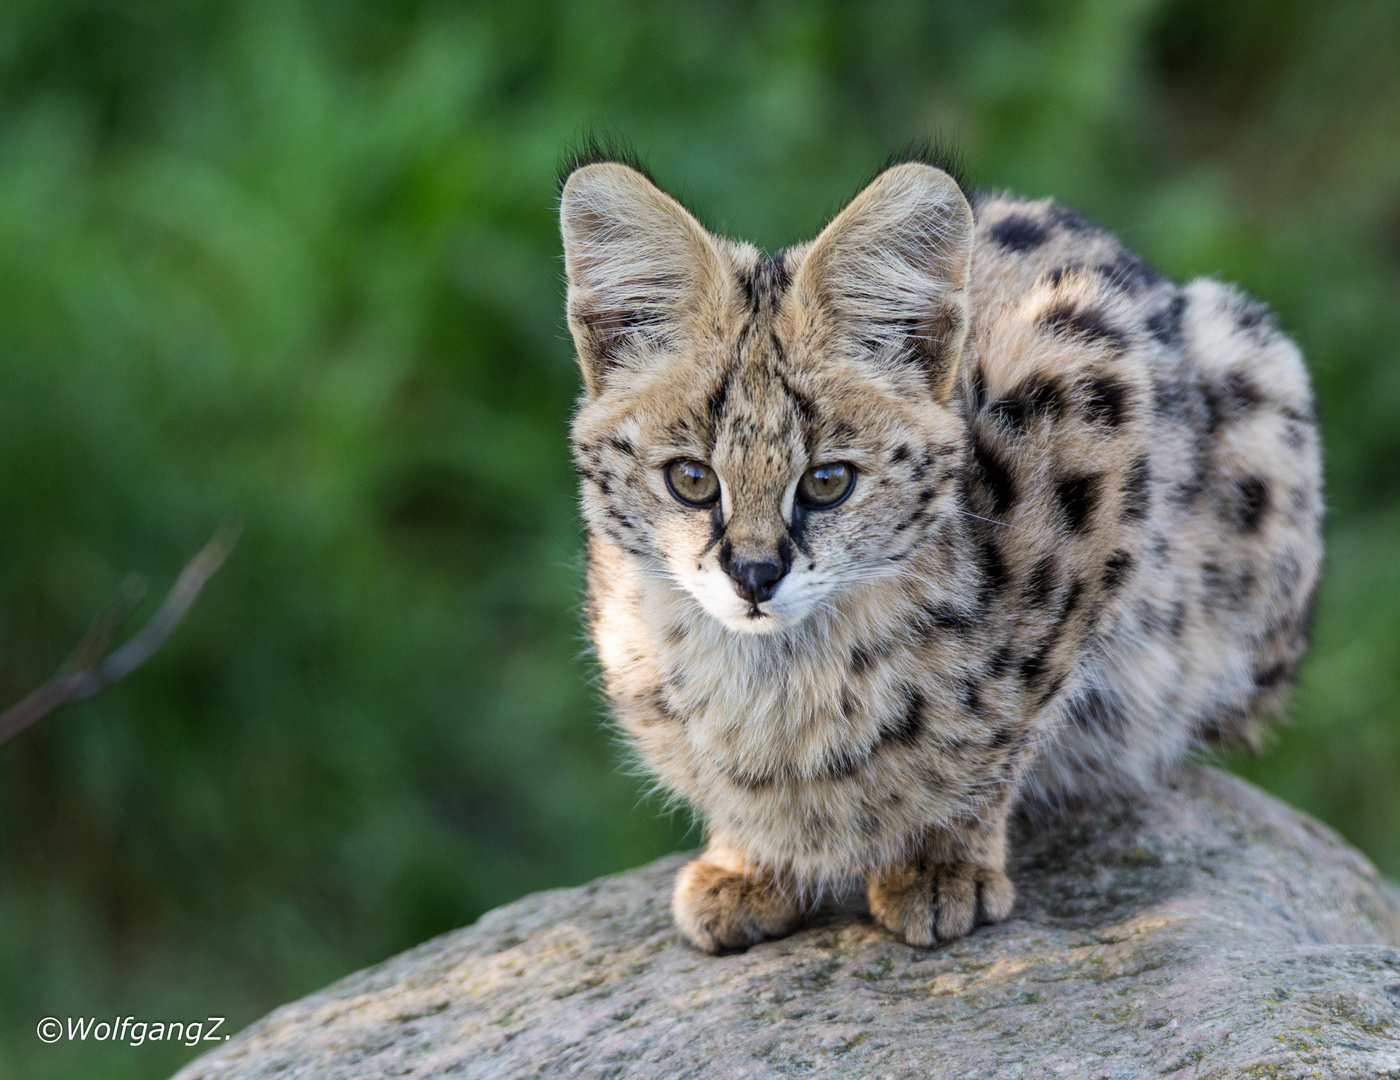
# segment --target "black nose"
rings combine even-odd
[[[778,561],[735,561],[725,567],[739,596],[752,604],[758,604],[771,599],[788,568]]]

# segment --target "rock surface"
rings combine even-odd
[[[1328,829],[1236,778],[1194,769],[1155,799],[1111,815],[1087,813],[1020,841],[1012,869],[1020,897],[1012,920],[927,952],[897,943],[859,912],[827,912],[799,934],[721,959],[701,955],[678,941],[667,909],[675,856],[586,886],[535,894],[275,1012],[178,1073],[178,1080],[404,1077],[654,1077],[759,1078],[804,1075],[901,1078],[1400,1077],[1400,902],[1368,862]]]

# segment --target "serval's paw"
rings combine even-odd
[[[970,863],[943,863],[921,868],[904,866],[878,872],[869,877],[868,896],[871,913],[880,924],[908,944],[923,947],[964,936],[980,924],[1001,921],[1009,917],[1014,903],[1014,886],[1002,871]]]
[[[715,954],[739,952],[763,940],[784,936],[792,932],[800,922],[802,910],[796,899],[764,872],[736,873],[699,857],[689,863],[678,873],[673,894],[672,907],[674,918],[685,937],[700,949]]]

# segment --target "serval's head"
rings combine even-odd
[[[574,169],[562,189],[561,219],[568,278],[568,316],[585,386],[572,433],[584,512],[590,529],[632,555],[646,572],[664,575],[688,592],[703,610],[734,631],[763,633],[794,624],[841,593],[897,571],[918,545],[947,523],[964,456],[962,422],[950,403],[969,325],[968,288],[973,222],[967,198],[947,171],[912,161],[882,171],[812,242],[766,256],[753,246],[716,237],[641,172],[622,163],[598,162]]]

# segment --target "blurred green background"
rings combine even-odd
[[[1340,829],[1393,875],[1400,870],[1400,7],[1390,0],[1079,0],[1075,2],[719,3],[103,0],[8,0],[0,9],[0,705],[49,678],[128,571],[144,572],[153,587],[135,626],[226,514],[246,523],[240,546],[164,651],[125,683],[48,719],[0,750],[0,1078],[161,1077],[195,1054],[183,1046],[40,1045],[34,1027],[41,1016],[227,1017],[235,1030],[271,1008],[534,889],[580,882],[688,843],[685,819],[662,816],[605,731],[578,624],[580,538],[564,434],[577,382],[563,321],[553,175],[562,147],[591,125],[630,136],[660,176],[719,229],[774,247],[811,235],[893,147],[938,127],[958,140],[977,184],[1058,197],[1104,222],[1173,275],[1220,274],[1266,299],[1305,348],[1321,397],[1327,447],[1330,552],[1315,641],[1286,729],[1265,758],[1230,764]]]

